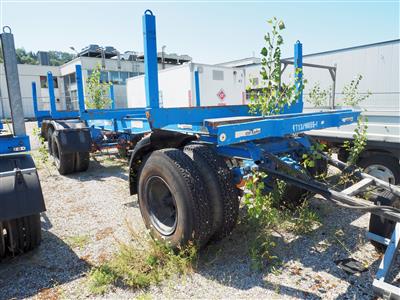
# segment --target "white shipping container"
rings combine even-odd
[[[245,93],[245,78],[244,70],[235,68],[217,66],[193,63],[189,63],[178,66],[158,71],[159,85],[159,95],[160,107],[183,107],[206,106],[237,105],[246,104]],[[129,78],[126,85],[127,91],[128,106],[132,108],[137,107],[146,107],[145,87],[144,76],[136,76],[138,77]],[[197,70],[198,74],[198,83],[199,95],[197,95],[195,74]]]

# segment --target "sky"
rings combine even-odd
[[[68,1],[0,0],[0,26],[9,25],[12,29],[17,47],[23,47],[27,50],[57,50],[71,52],[70,45],[78,50],[90,44],[97,44],[101,46],[113,46],[121,52],[129,50],[143,51],[143,42],[141,17],[146,9],[151,9],[156,16],[157,30],[157,46],[160,52],[162,45],[166,45],[166,53],[190,54],[195,62],[213,64],[258,55],[263,45],[263,36],[269,29],[266,21],[274,16],[284,21],[286,28],[283,34],[285,44],[283,48],[283,57],[293,56],[293,44],[299,39],[303,44],[303,53],[307,54],[395,39],[400,39],[399,10],[399,1],[250,1],[161,1],[138,1],[128,0],[106,1],[80,1],[74,0]]]

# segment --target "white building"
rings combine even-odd
[[[61,66],[35,65],[19,64],[18,68],[23,104],[24,114],[26,118],[33,118],[34,114],[31,85],[33,81],[36,82],[39,109],[49,109],[49,94],[47,80],[47,72],[51,71],[53,75],[57,108],[60,110],[73,110],[78,108],[75,66],[78,64],[82,66],[84,88],[86,80],[97,65],[101,66],[101,81],[111,82],[114,86],[114,93],[117,108],[127,107],[126,80],[130,77],[138,76],[144,74],[144,68],[143,55],[138,55],[132,52],[123,54],[119,54],[115,49],[111,52],[101,51],[105,48],[100,48],[96,45],[91,45],[83,50],[78,57],[67,63]],[[10,112],[7,88],[4,70],[4,66],[1,62],[0,67],[0,119],[10,117]],[[158,52],[159,62],[159,69],[167,68],[192,60],[189,56],[185,55],[167,54]],[[92,46],[97,46],[94,50]]]
[[[305,55],[303,57],[303,62],[306,63],[330,66],[336,66],[335,105],[341,105],[343,97],[342,91],[344,86],[349,83],[359,74],[363,76],[359,88],[359,93],[364,94],[371,92],[371,96],[362,103],[361,107],[369,111],[374,111],[385,110],[388,114],[399,117],[400,113],[400,67],[399,63],[400,43],[400,39],[371,44]],[[248,58],[219,64],[221,66],[226,66],[244,68],[246,72],[246,86],[254,88],[262,84],[260,74],[261,65],[256,58]],[[312,106],[307,101],[308,90],[318,82],[322,88],[326,89],[332,86],[333,82],[328,70],[309,67],[304,67],[303,73],[308,82],[305,87],[304,93],[305,107]],[[283,81],[293,80],[294,71],[293,66],[288,65],[282,76]],[[307,51],[307,45],[303,45],[303,53]],[[255,78],[253,85],[249,82]],[[293,60],[293,58],[288,58],[288,60]],[[328,105],[332,103],[325,103]]]
[[[234,68],[194,63],[190,62],[182,65],[158,71],[159,95],[159,101],[160,107],[180,107],[211,106],[238,105],[245,104],[245,84],[244,71],[238,68]],[[128,103],[129,107],[146,107],[144,76],[136,76],[138,77],[128,78],[126,87]]]

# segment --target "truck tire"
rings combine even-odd
[[[400,169],[399,160],[395,158],[388,155],[380,154],[376,154],[378,155],[374,155],[362,158],[359,160],[358,165],[364,169],[364,172],[369,174],[380,179],[396,185],[400,183]]]
[[[89,152],[79,152],[75,153],[75,172],[85,172],[89,168],[90,160],[90,156]]]
[[[57,135],[55,135],[55,131],[52,136],[52,148],[54,161],[57,169],[61,175],[64,175],[69,174],[74,172],[75,168],[75,160],[74,153],[63,153],[61,146],[61,144]]]
[[[32,215],[15,219],[5,222],[6,234],[6,239],[5,239],[8,250],[12,255],[16,255],[22,253],[32,250],[40,245],[41,239],[41,231],[40,214]]]
[[[49,127],[47,133],[47,137],[48,151],[49,155],[53,156],[52,143],[53,130],[51,126],[50,129]]]
[[[370,218],[369,227],[369,231],[380,236],[390,239],[396,224],[393,221],[385,219],[377,215],[371,214]],[[377,205],[392,206],[400,209],[400,198],[393,194],[388,191],[383,191],[369,198]],[[378,252],[383,253],[386,249],[386,245],[381,244],[375,241],[371,240],[371,242],[375,248]]]
[[[220,240],[231,233],[237,222],[239,211],[239,193],[233,182],[233,176],[226,164],[223,158],[221,158],[211,146],[196,144],[190,144],[184,147],[184,152],[193,160],[201,174],[207,192],[213,208],[213,234],[211,238],[213,240]]]
[[[212,221],[212,206],[208,198],[199,172],[195,165],[187,155],[181,150],[169,148],[152,152],[142,164],[141,170],[139,171],[138,188],[138,196],[140,209],[145,225],[149,230],[154,239],[165,241],[165,243],[174,249],[193,243],[196,247],[202,247],[207,243],[211,235],[213,226]]]
[[[5,234],[3,224],[4,223],[0,222],[0,260],[4,257],[6,253],[6,249]]]
[[[286,184],[280,203],[280,205],[284,208],[294,209],[301,205],[306,199],[309,195],[313,194],[307,190],[291,184]],[[320,159],[315,161],[315,167],[307,168],[307,172],[313,177],[320,175],[327,172],[328,166],[326,160]]]

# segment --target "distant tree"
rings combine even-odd
[[[75,55],[74,55],[70,53],[58,51],[49,51],[49,53],[50,65],[55,66],[59,66],[64,64],[70,61],[75,58]]]
[[[70,61],[75,58],[75,55],[70,53],[59,51],[49,51],[48,50],[49,54],[50,65],[55,66],[59,66],[64,64]],[[39,64],[38,55],[31,51],[27,52],[23,47],[21,48],[17,48],[16,51],[17,60],[19,64],[31,64],[35,65]],[[0,46],[0,63],[4,62],[3,61],[3,59],[2,50]]]
[[[37,55],[35,54],[31,51],[27,52],[24,48],[17,48],[16,50],[16,54],[18,63],[23,64],[31,64],[35,65],[39,63],[38,60]]]

